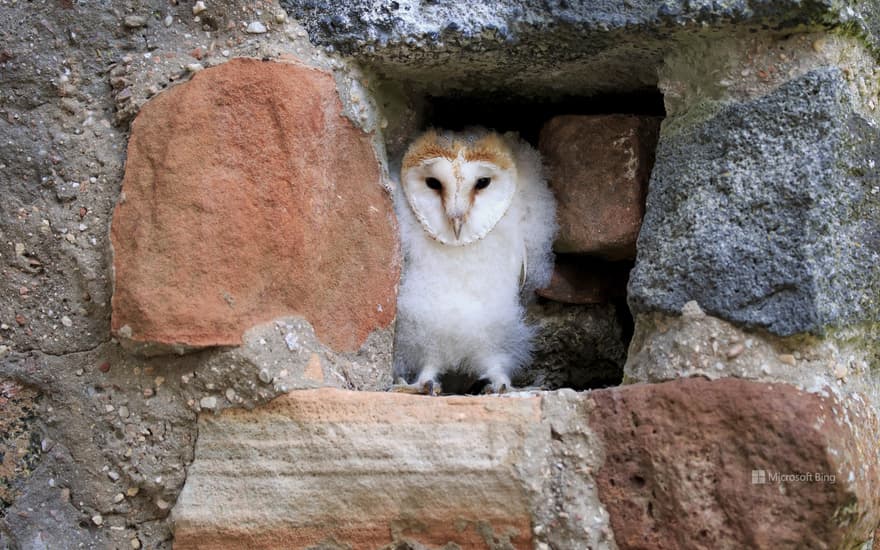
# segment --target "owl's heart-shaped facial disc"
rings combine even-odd
[[[503,217],[511,205],[517,186],[517,174],[511,151],[495,133],[471,142],[446,139],[433,132],[428,132],[411,146],[404,158],[402,173],[402,186],[410,208],[427,234],[440,243],[453,246],[463,246],[484,238]]]

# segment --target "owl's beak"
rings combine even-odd
[[[454,217],[450,219],[453,229],[456,240],[460,239],[460,234],[462,225],[462,221],[463,221],[461,217]]]

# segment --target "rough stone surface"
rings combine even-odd
[[[880,465],[877,458],[880,429],[876,414],[867,407],[850,404],[846,409],[834,399],[802,392],[788,385],[760,383],[731,379],[712,382],[694,378],[661,384],[631,386],[617,390],[593,392],[590,419],[604,447],[606,460],[596,474],[601,501],[607,506],[618,548],[853,548],[870,539],[880,519]],[[752,471],[764,471],[766,483],[754,483]]]
[[[619,309],[627,307],[622,301],[597,305],[574,306],[552,303],[533,304],[529,309],[529,317],[537,328],[532,362],[513,380],[515,387],[539,387],[543,389],[571,388],[577,390],[605,387],[619,384],[623,377],[623,367],[626,360],[629,334],[621,321],[628,315]]]
[[[528,503],[513,469],[530,425],[540,420],[540,398],[483,401],[466,398],[431,399],[395,394],[358,393],[318,390],[298,392],[276,399],[257,412],[228,411],[220,417],[203,416],[199,423],[198,460],[189,468],[189,480],[174,510],[175,548],[239,548],[246,544],[267,548],[302,548],[329,543],[356,548],[378,548],[388,543],[410,541],[439,547],[449,542],[472,548],[533,548]]]
[[[809,72],[758,99],[723,105],[703,120],[677,122],[662,133],[647,200],[647,210],[638,243],[638,258],[629,283],[629,303],[634,313],[653,311],[676,313],[690,300],[696,300],[706,313],[750,327],[760,327],[779,335],[824,331],[827,326],[851,324],[878,319],[877,282],[880,278],[880,196],[876,192],[879,176],[872,160],[880,154],[880,132],[856,110],[845,76],[839,69],[824,67]]]
[[[121,198],[115,210],[111,232],[115,275],[112,330],[124,342],[190,347],[238,344],[245,329],[288,313],[303,315],[313,324],[320,339],[340,350],[353,351],[362,345],[370,331],[388,326],[395,316],[394,287],[399,273],[393,216],[369,139],[343,116],[331,74],[292,64],[239,59],[198,73],[190,82],[165,92],[146,104],[133,124]]]
[[[145,359],[128,354],[112,341],[110,331],[111,284],[110,217],[119,196],[130,121],[149,97],[192,76],[184,67],[197,62],[207,68],[237,57],[272,58],[291,55],[313,65],[329,69],[331,61],[309,45],[306,33],[291,19],[279,24],[272,5],[261,0],[245,5],[234,0],[210,0],[197,19],[192,15],[193,2],[170,3],[165,0],[87,3],[62,0],[32,3],[0,2],[0,237],[0,378],[40,395],[23,418],[28,444],[15,432],[2,441],[16,446],[13,455],[4,452],[2,462],[20,454],[10,487],[13,501],[0,512],[0,549],[79,548],[94,550],[136,547],[167,550],[173,545],[168,514],[179,493],[195,441],[196,412],[201,397],[216,395],[220,409],[234,405],[226,400],[227,389],[234,388],[235,407],[252,407],[290,389],[314,386],[323,374],[324,384],[359,390],[388,387],[389,330],[374,331],[357,352],[337,353],[317,340],[306,320],[290,318],[247,332],[241,349],[204,351],[180,357]],[[360,124],[374,120],[355,72],[337,63],[334,78],[345,94],[345,113]],[[269,32],[250,36],[240,23],[261,20]],[[145,17],[147,25],[133,29],[124,26],[126,16]],[[296,335],[301,349],[290,351],[284,339],[289,332]],[[263,367],[272,378],[268,385],[259,381],[258,372]],[[101,516],[100,527],[90,518]]]
[[[644,314],[637,316],[624,370],[624,383],[643,382],[654,383],[696,376],[717,379],[728,377],[779,382],[785,382],[806,391],[825,393],[830,389],[844,401],[857,394],[877,406],[880,402],[880,381],[871,367],[877,364],[877,352],[873,344],[878,341],[877,330],[855,327],[839,330],[824,338],[798,336],[783,338],[761,331],[745,331],[733,324],[705,314],[694,302],[684,307],[682,315]]]
[[[656,68],[671,45],[690,38],[698,31],[734,33],[741,28],[772,34],[771,27],[784,33],[807,28],[844,27],[861,30],[873,41],[877,32],[876,6],[867,2],[839,4],[824,0],[807,4],[792,0],[703,3],[674,0],[659,2],[645,0],[591,1],[579,2],[511,0],[499,2],[458,2],[388,3],[381,0],[338,1],[281,0],[281,5],[305,24],[313,41],[367,63],[384,75],[414,83],[418,87],[440,95],[454,91],[497,92],[522,96],[592,95],[598,92],[621,92],[656,85]]]
[[[628,262],[615,262],[611,263],[574,255],[563,255],[557,254],[553,273],[549,285],[545,288],[536,291],[539,296],[557,302],[571,304],[599,304],[626,297],[626,288],[632,264]]]
[[[557,252],[589,254],[604,257],[611,260],[635,259],[636,241],[644,214],[645,196],[653,162],[660,122],[660,118],[616,115],[579,116],[554,116],[541,131],[539,149],[549,170],[549,182],[558,203],[557,215],[560,229],[553,247]]]
[[[29,477],[37,462],[41,451],[41,436],[35,425],[38,392],[9,380],[0,380],[0,447],[0,516],[11,505],[19,494],[24,481]]]
[[[174,511],[176,548],[232,548],[247,543],[267,548],[346,547],[443,547],[450,543],[469,548],[614,548],[824,547],[849,548],[869,539],[880,520],[880,465],[877,460],[880,423],[867,405],[804,392],[788,385],[729,379],[715,381],[694,378],[659,384],[625,386],[583,393],[569,391],[522,393],[499,397],[430,397],[383,393],[357,393],[326,389],[293,392],[252,411],[233,410],[200,417],[196,457]],[[813,474],[812,482],[774,478],[775,474]],[[752,470],[765,470],[768,483],[752,485]]]

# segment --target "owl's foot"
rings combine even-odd
[[[390,391],[400,393],[405,393],[417,395],[439,396],[442,390],[440,383],[433,380],[428,380],[421,384],[417,382],[412,384],[408,384],[400,377],[395,384],[391,386]]]
[[[490,382],[483,387],[482,393],[485,395],[498,394],[502,394],[506,393],[512,389],[512,388],[508,383],[502,382],[496,385],[495,383]]]

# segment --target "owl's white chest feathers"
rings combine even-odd
[[[445,363],[456,364],[506,345],[506,341],[523,339],[523,307],[520,302],[519,293],[524,254],[523,236],[516,222],[517,210],[515,204],[483,239],[464,246],[450,246],[439,243],[422,230],[406,204],[399,204],[399,217],[406,259],[398,296],[399,329],[410,335],[404,343],[413,352],[435,356]]]
[[[484,326],[489,319],[508,318],[512,308],[519,307],[519,285],[524,253],[522,236],[507,214],[492,231],[482,239],[465,246],[450,246],[439,243],[418,229],[411,237],[422,241],[409,248],[400,291],[401,307],[408,311],[418,310],[426,317],[445,317],[460,324],[463,330],[469,330],[473,325]]]

